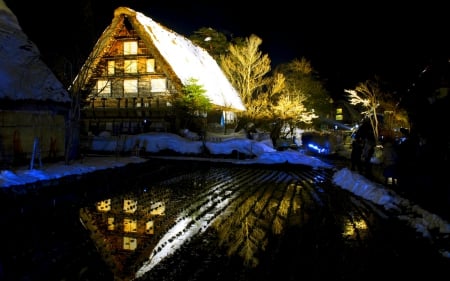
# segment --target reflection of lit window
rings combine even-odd
[[[124,232],[137,232],[137,220],[124,218],[123,222],[124,228]]]
[[[148,234],[154,234],[154,222],[152,221],[148,221],[146,224],[145,229],[145,233]]]
[[[137,201],[133,200],[125,199],[123,202],[123,209],[125,213],[134,213],[137,209]]]
[[[124,72],[127,73],[137,73],[138,71],[138,64],[137,60],[125,60],[124,63]]]
[[[151,80],[151,92],[162,92],[166,91],[167,87],[166,86],[166,79],[164,78],[156,78]]]
[[[111,60],[109,61],[108,62],[107,71],[108,75],[113,75],[115,72],[115,61]]]
[[[165,213],[165,203],[161,201],[155,203],[150,206],[151,211],[151,215],[164,215]]]
[[[97,82],[97,92],[99,95],[100,96],[108,96],[111,92],[111,85],[110,81],[102,79],[99,79]]]
[[[349,221],[344,225],[344,229],[343,236],[347,237],[351,236],[350,237],[355,235],[355,231],[353,226],[351,222]]]
[[[115,228],[114,221],[114,217],[108,217],[107,221],[108,225],[107,229],[110,230],[114,230]]]
[[[365,221],[361,219],[362,220],[356,221],[354,223],[356,228],[360,230],[366,230],[368,228],[366,223]]]
[[[136,41],[126,41],[128,42],[124,42],[124,55],[133,55],[137,54],[138,46],[138,42]]]
[[[96,206],[98,211],[102,211],[106,212],[111,210],[111,199],[106,199],[108,200],[102,200],[104,201],[97,202]]]
[[[136,94],[138,91],[138,80],[136,79],[126,79],[123,81],[124,85],[124,93],[129,94]]]
[[[360,220],[356,220],[352,221],[351,220],[347,220],[344,225],[344,229],[343,236],[347,237],[348,238],[356,238],[356,234],[358,233],[360,237],[361,238],[362,238],[365,230],[367,230],[367,225],[365,221],[361,219]]]
[[[123,239],[123,249],[130,250],[135,250],[137,247],[137,239],[132,237],[128,237],[124,236]]]

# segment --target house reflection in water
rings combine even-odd
[[[165,228],[163,225],[171,224],[166,215],[166,207],[167,197],[154,200],[155,196],[145,193],[137,195],[133,194],[124,195],[113,198],[109,198],[98,202],[93,206],[82,208],[80,211],[80,218],[84,226],[89,232],[92,240],[105,261],[109,266],[116,277],[123,279],[131,278],[134,274],[136,265],[141,263],[146,260],[157,243]]]

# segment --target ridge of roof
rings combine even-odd
[[[117,8],[114,11],[114,17],[118,17],[122,14],[125,14],[129,16],[134,17],[136,16],[136,11],[128,7],[122,6]]]

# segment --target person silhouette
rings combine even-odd
[[[351,170],[353,171],[357,171],[361,173],[363,171],[362,158],[361,160],[364,145],[363,141],[361,137],[358,136],[353,139],[351,146],[352,150],[351,151]]]

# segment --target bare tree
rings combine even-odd
[[[350,104],[355,105],[361,104],[365,110],[362,112],[363,116],[367,117],[370,122],[373,132],[374,137],[376,141],[379,139],[379,122],[377,113],[377,109],[381,103],[379,101],[383,95],[378,82],[371,80],[367,80],[358,84],[355,89],[351,90],[344,90],[348,95],[349,100]]]
[[[81,110],[83,102],[87,99],[89,94],[91,94],[96,84],[91,82],[91,76],[99,76],[102,70],[94,67],[101,58],[100,51],[101,53],[102,48],[94,48],[89,56],[82,66],[76,77],[72,81],[68,88],[70,94],[72,99],[69,114],[67,121],[67,135],[65,153],[65,164],[69,164],[70,160],[73,160],[74,156],[80,148],[80,128]],[[96,93],[100,93],[104,89],[99,89]],[[111,84],[111,81],[107,82]]]
[[[229,48],[229,53],[225,55],[221,56],[220,64],[223,70],[232,84],[238,91],[243,102],[247,109],[258,97],[269,82],[268,78],[265,77],[271,70],[270,62],[271,62],[267,54],[263,55],[259,48],[262,42],[262,40],[257,36],[253,34],[248,38],[246,38],[244,44],[240,45],[231,44]],[[260,106],[255,106],[253,110],[244,113],[252,120],[255,118],[259,111]]]
[[[373,80],[368,80],[358,84],[356,88],[352,90],[345,90],[348,94],[350,104],[355,105],[360,105],[365,109],[362,113],[370,122],[375,140],[379,141],[380,135],[393,137],[395,133],[395,128],[405,127],[409,127],[409,119],[406,110],[400,106],[400,100],[398,99],[391,93],[382,89],[381,85],[378,79],[376,78]],[[383,116],[383,122],[380,123],[379,116]]]

